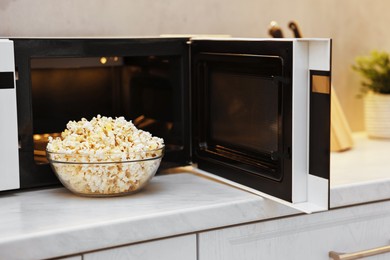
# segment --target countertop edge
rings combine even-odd
[[[384,180],[368,181],[366,182],[351,184],[342,185],[330,188],[330,208],[336,208],[356,205],[384,200],[388,200],[390,197],[390,179],[386,179]]]

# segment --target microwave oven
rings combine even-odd
[[[327,209],[329,197],[330,117],[331,48],[331,39],[273,39],[170,37],[150,38],[20,38],[0,40],[0,114],[1,126],[0,135],[1,191],[47,186],[59,183],[49,166],[45,156],[45,149],[48,136],[58,136],[69,120],[90,119],[98,114],[114,117],[121,116],[133,121],[136,126],[164,139],[166,147],[166,153],[161,165],[162,169],[195,163],[202,172],[296,206],[305,210]]]

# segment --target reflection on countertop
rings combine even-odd
[[[286,206],[227,185],[183,171],[175,173],[157,176],[140,192],[129,196],[105,198],[94,198],[77,196],[62,188],[46,189],[18,192],[8,192],[0,197],[0,259],[43,259],[111,247],[119,245],[190,233],[238,224],[299,214],[299,212]]]
[[[355,143],[352,149],[342,152],[335,152],[331,153],[331,161],[330,182],[331,192],[330,197],[331,207],[337,207],[386,199],[390,199],[390,139],[374,139],[368,138],[364,132],[353,133],[354,143]]]

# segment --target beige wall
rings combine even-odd
[[[356,131],[363,129],[363,118],[362,101],[355,97],[359,88],[359,78],[350,68],[356,55],[367,54],[371,49],[390,50],[390,14],[390,1],[386,0],[369,1],[365,0],[255,0],[153,0],[34,0],[0,0],[0,36],[140,36],[178,33],[201,34],[228,34],[239,37],[268,37],[267,30],[270,20],[276,20],[283,27],[285,36],[293,36],[287,29],[288,20],[297,20],[305,37],[331,37],[333,41],[333,82],[352,128]]]

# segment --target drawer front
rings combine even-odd
[[[384,202],[334,210],[310,215],[304,215],[228,228],[201,233],[199,237],[199,260],[260,259],[329,259],[329,251],[350,253],[383,246],[390,245],[390,201]],[[373,256],[368,259],[390,259],[390,253]]]
[[[121,260],[119,259],[128,260],[151,260],[155,259],[164,260],[197,260],[196,249],[196,236],[194,233],[193,235],[189,235],[152,241],[109,249],[88,253],[83,255],[83,260],[101,260],[112,259]]]

